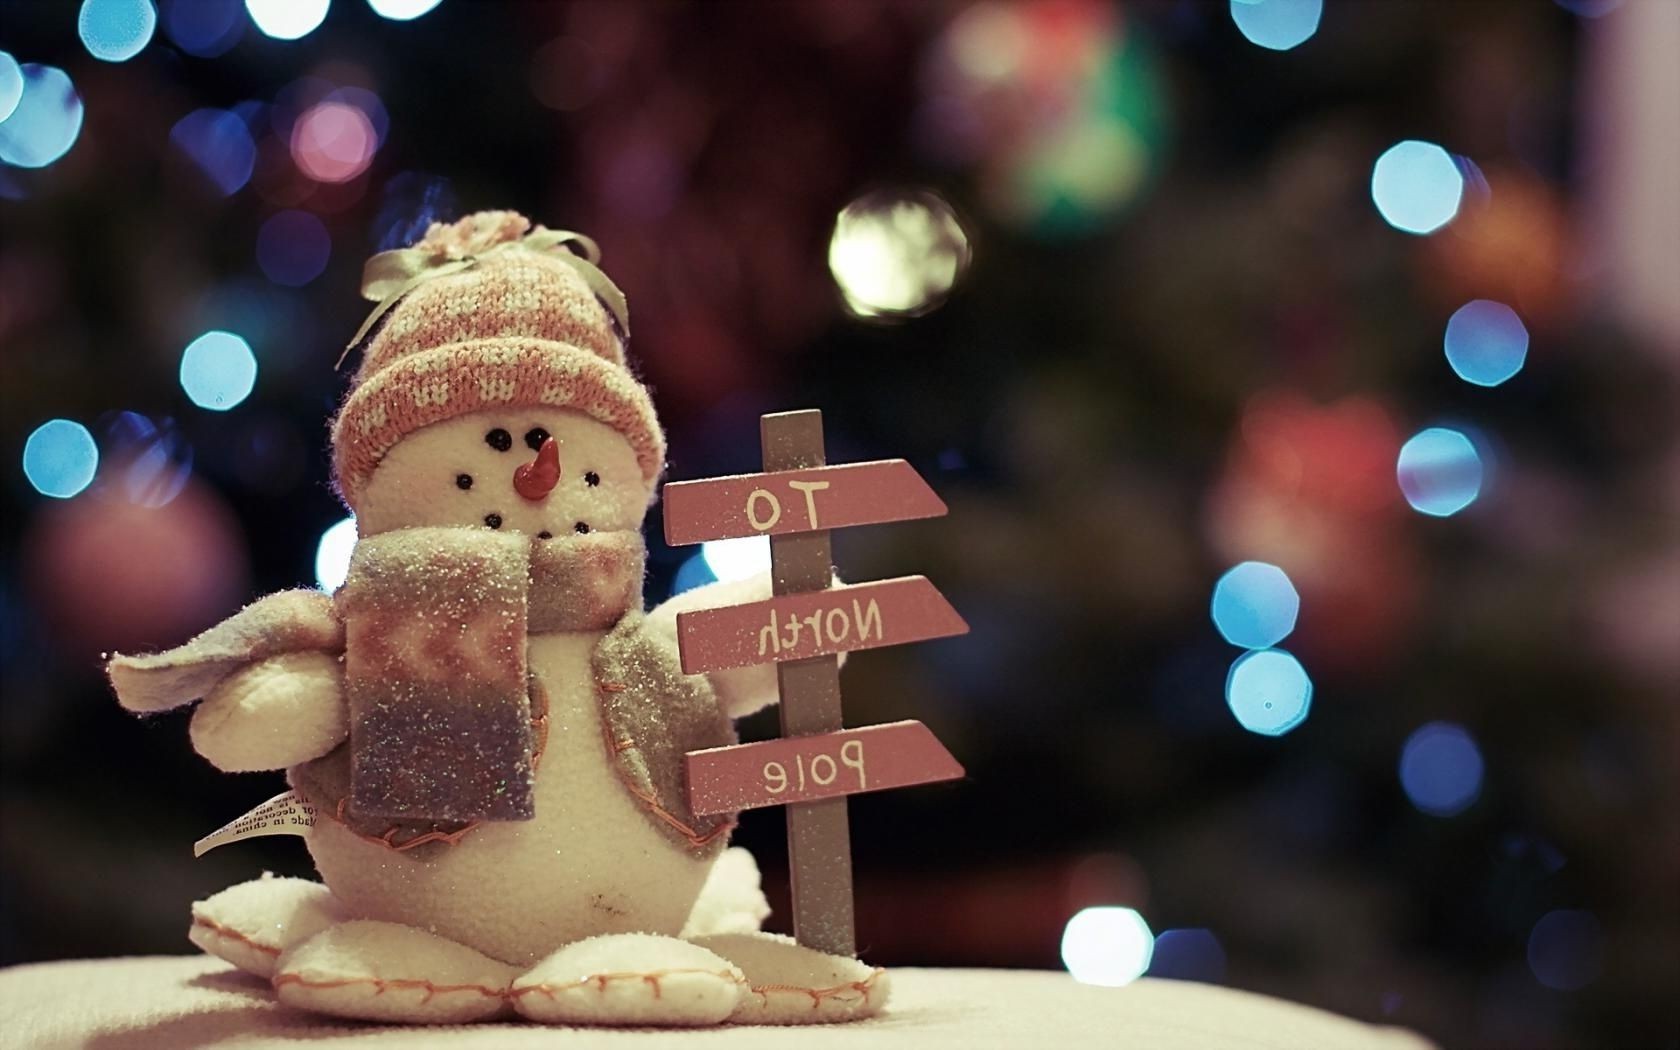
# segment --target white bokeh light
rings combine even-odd
[[[441,0],[368,0],[369,7],[379,16],[394,21],[407,21],[420,17],[438,6]]]
[[[21,67],[14,57],[8,52],[0,51],[0,122],[4,122],[16,108],[23,94],[24,82]]]
[[[1374,165],[1371,181],[1371,196],[1379,214],[1394,228],[1411,234],[1426,235],[1437,231],[1457,216],[1464,193],[1464,176],[1452,155],[1435,143],[1417,140],[1404,140],[1392,146],[1379,156]]]
[[[356,521],[353,516],[339,521],[324,531],[319,541],[315,561],[315,573],[318,586],[325,592],[332,593],[342,586],[347,576],[351,553],[357,539]]]
[[[247,9],[252,21],[264,35],[281,40],[297,40],[314,31],[324,21],[330,6],[330,0],[245,0]]]
[[[1111,987],[1123,986],[1137,979],[1148,969],[1154,951],[1154,937],[1146,921],[1135,909],[1115,906],[1088,907],[1074,915],[1066,925],[1061,943],[1061,953],[1064,965],[1074,979],[1082,983]]]
[[[715,578],[720,581],[742,580],[770,571],[771,565],[768,537],[754,536],[706,542],[701,545],[701,556]]]
[[[831,237],[828,265],[849,309],[862,318],[885,318],[913,316],[929,311],[942,303],[968,266],[970,252],[968,238],[948,204],[931,193],[899,194],[880,192],[853,201],[839,214]]]

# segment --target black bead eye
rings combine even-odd
[[[503,523],[502,516],[496,513],[491,513],[485,516],[484,521],[487,526],[492,529],[500,529]]]
[[[574,525],[574,531],[580,534],[586,534],[591,531],[591,527],[587,523],[579,521]]]
[[[459,489],[464,490],[472,489],[473,479],[470,474],[462,473],[457,475],[455,481]]]
[[[600,481],[600,477],[598,473],[593,471],[589,471],[584,474],[584,480],[587,486],[594,487],[599,485]]]
[[[512,438],[508,431],[502,428],[494,428],[485,435],[486,443],[499,452],[505,452],[512,448]]]
[[[539,451],[545,441],[549,439],[550,435],[544,428],[536,427],[528,431],[524,438],[525,444],[533,451]]]

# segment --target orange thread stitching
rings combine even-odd
[[[626,783],[627,789],[653,813],[683,834],[692,846],[699,847],[706,845],[735,827],[736,822],[732,820],[722,824],[709,833],[701,835],[690,826],[661,806],[653,795]]]
[[[642,790],[627,776],[624,769],[616,760],[618,755],[638,746],[632,737],[616,742],[610,734],[610,730],[603,717],[602,724],[602,740],[625,788],[655,815],[680,832],[693,848],[704,847],[719,837],[732,831],[736,825],[735,819],[727,821],[703,836],[691,826],[661,806],[653,794]],[[605,691],[620,691],[626,687],[619,685],[615,690],[612,683],[603,683],[597,680],[597,687]]]
[[[534,993],[541,993],[553,1001],[557,993],[594,985],[598,993],[604,994],[607,986],[610,982],[639,980],[652,985],[656,999],[662,997],[662,987],[660,981],[664,978],[681,975],[704,975],[720,977],[739,986],[747,983],[744,978],[731,971],[716,971],[694,968],[678,968],[648,973],[618,972],[593,975],[560,985],[536,984],[511,989],[508,994],[511,999]]]
[[[820,989],[813,989],[795,985],[752,985],[749,990],[760,997],[762,1006],[768,1008],[769,992],[794,992],[811,996],[813,1010],[818,1009],[823,999],[842,998],[848,992],[854,992],[861,998],[857,1001],[867,1000],[868,995],[878,979],[885,973],[884,969],[876,968],[868,977],[862,980]]]
[[[202,917],[194,915],[192,919],[193,925],[203,927],[218,935],[244,943],[250,947],[263,953],[278,956],[282,952],[281,948],[260,943],[250,936],[231,928]]]
[[[423,988],[428,992],[421,1004],[429,1003],[436,994],[472,990],[486,997],[505,999],[508,994],[505,990],[498,990],[475,984],[440,985],[421,979],[399,979],[353,978],[328,981],[310,981],[299,974],[287,972],[274,976],[272,983],[276,989],[286,984],[294,984],[313,989],[334,989],[359,984],[371,984],[376,986],[375,995],[381,995],[389,988]]]

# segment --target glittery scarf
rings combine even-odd
[[[346,583],[335,598],[336,612],[345,625],[345,691],[350,714],[349,791],[339,811],[346,820],[380,826],[530,819],[534,814],[532,786],[540,711],[533,712],[526,661],[528,632],[606,629],[621,618],[640,593],[643,548],[636,533],[601,533],[536,542],[521,534],[457,528],[414,528],[363,538],[354,550]]]

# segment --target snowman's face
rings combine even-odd
[[[403,438],[386,453],[364,490],[358,513],[359,532],[370,535],[405,527],[462,526],[518,531],[543,539],[590,532],[640,528],[648,496],[634,449],[617,431],[581,413],[565,409],[529,408],[479,411],[427,426]],[[539,449],[551,437],[558,451],[559,477],[552,487],[538,495],[541,484],[515,486],[516,469],[536,464]]]

